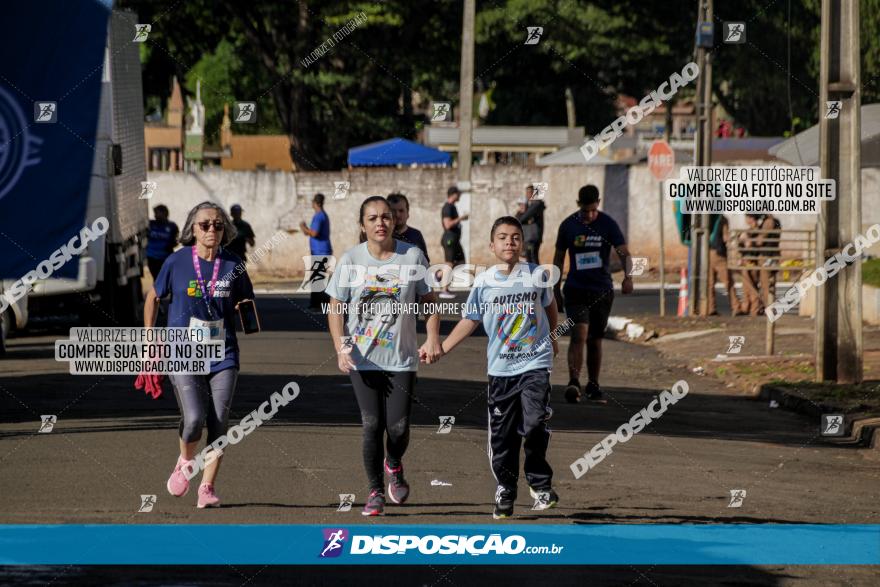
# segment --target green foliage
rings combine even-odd
[[[224,101],[257,100],[261,123],[235,132],[284,132],[291,137],[293,161],[302,169],[333,169],[344,165],[348,147],[397,136],[414,138],[427,119],[414,113],[413,100],[425,109],[432,100],[458,102],[462,6],[459,0],[405,0],[336,2],[257,0],[187,0],[169,9],[167,2],[156,0],[121,0],[120,5],[138,12],[138,21],[154,24],[148,41],[141,47],[146,105],[168,98],[172,75],[177,75],[190,95],[201,78],[207,112],[209,142],[215,142]],[[614,100],[620,92],[640,99],[692,59],[697,3],[690,0],[674,0],[660,4],[635,0],[497,0],[479,3],[476,19],[475,96],[491,87],[494,106],[485,124],[565,125],[565,88],[572,88],[578,123],[594,134],[614,118]],[[752,135],[778,135],[807,128],[818,120],[819,0],[743,0],[728,2],[715,1],[716,47],[712,52],[714,93],[722,106]],[[864,104],[880,99],[880,0],[860,0]],[[368,19],[310,64],[302,61],[362,11]],[[747,21],[747,44],[727,46],[719,41],[724,20]],[[538,45],[524,45],[528,25],[545,27]]]
[[[230,41],[222,40],[212,53],[205,55],[188,71],[185,82],[186,91],[194,97],[196,93],[197,81],[201,80],[201,99],[205,107],[206,126],[205,133],[207,144],[219,144],[219,134],[225,105],[229,105],[231,113],[234,101],[256,101],[258,108],[258,124],[254,125],[239,124],[234,126],[234,133],[239,134],[276,134],[284,132],[279,122],[278,117],[271,99],[254,96],[253,88],[259,87],[259,76],[254,76],[251,70],[244,66],[239,56],[242,52],[240,48],[236,48]]]
[[[880,259],[871,259],[862,263],[862,280],[864,285],[867,285],[880,288]]]

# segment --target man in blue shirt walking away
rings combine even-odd
[[[303,220],[300,225],[301,231],[309,237],[310,251],[311,256],[329,256],[333,253],[330,237],[330,220],[324,209],[325,196],[319,192],[313,197],[312,204],[315,214],[311,221],[311,226],[307,226]],[[325,293],[312,291],[310,295],[310,304],[309,309],[313,311],[320,311],[322,302],[329,301]]]

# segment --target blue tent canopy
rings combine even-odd
[[[351,148],[348,153],[348,165],[353,166],[389,166],[419,164],[451,165],[451,155],[442,151],[400,138],[393,138],[387,140]]]

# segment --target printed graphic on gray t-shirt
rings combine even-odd
[[[401,304],[416,304],[419,297],[432,291],[424,279],[404,281],[407,275],[413,275],[412,271],[407,272],[403,267],[419,265],[427,268],[427,261],[419,248],[396,240],[395,254],[383,262],[375,258],[367,250],[367,243],[363,243],[347,251],[339,262],[325,292],[329,296],[352,306],[345,322],[345,334],[351,338],[354,345],[350,354],[357,370],[416,371],[419,363],[416,328],[417,312],[401,311]]]
[[[538,265],[521,263],[507,276],[500,273],[497,266],[489,269],[477,277],[465,307],[465,318],[482,322],[488,338],[487,359],[488,374],[492,376],[511,376],[538,369],[551,369],[553,362],[552,347],[549,337],[549,322],[545,309],[553,300],[550,286],[540,286],[530,278]]]

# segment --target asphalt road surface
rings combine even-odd
[[[216,486],[223,508],[198,511],[194,490],[181,499],[169,496],[164,485],[177,456],[177,407],[169,387],[157,401],[132,388],[133,376],[69,376],[66,363],[54,361],[54,339],[67,336],[63,329],[10,340],[9,356],[0,363],[0,523],[291,524],[490,523],[495,485],[486,457],[485,338],[480,331],[438,363],[419,369],[410,445],[404,461],[413,493],[405,506],[388,506],[385,518],[363,518],[358,512],[367,492],[361,457],[359,414],[348,377],[339,372],[324,317],[306,312],[306,298],[275,295],[258,299],[264,333],[240,337],[242,368],[230,423],[235,423],[291,380],[301,387],[301,396],[227,452]],[[534,513],[523,478],[513,522],[533,524],[660,523],[878,523],[880,463],[873,452],[822,443],[817,422],[732,393],[719,383],[668,363],[653,349],[606,339],[602,377],[607,403],[566,404],[562,397],[568,339],[563,337],[553,376],[550,459],[561,501],[557,509]],[[688,578],[732,584],[870,584],[879,578],[874,567],[739,567],[727,569],[609,567],[591,570],[596,584],[684,584]],[[684,379],[691,393],[580,479],[574,478],[569,465],[652,400],[657,393]],[[0,580],[25,584],[108,584],[104,579],[115,576],[118,584],[163,584],[161,570],[75,568],[6,569]],[[257,584],[274,584],[280,569],[212,569],[185,566],[179,576],[183,584],[242,584],[248,576]],[[428,569],[409,568],[405,584],[475,584],[505,569],[452,569],[444,578]],[[326,584],[356,583],[363,577],[381,577],[381,568],[340,576]],[[583,569],[558,569],[559,584],[582,584]],[[303,569],[300,578],[305,584],[324,584],[326,569]],[[337,512],[340,493],[355,493],[357,505],[349,512]],[[53,433],[37,434],[42,414],[58,415]],[[159,496],[151,513],[137,513],[142,493]],[[457,419],[450,434],[437,434],[439,417],[452,415]],[[747,496],[739,509],[728,507],[733,489],[746,489]],[[451,317],[442,324],[445,334],[455,325]]]

